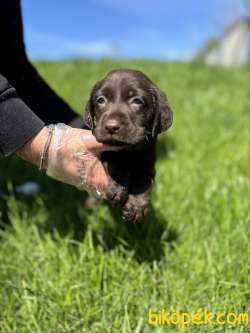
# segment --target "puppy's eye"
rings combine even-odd
[[[144,105],[145,103],[143,98],[141,97],[134,97],[131,99],[131,103],[133,104],[140,105]]]
[[[99,96],[98,98],[97,96],[96,102],[99,104],[104,104],[108,101],[107,100],[104,96]]]

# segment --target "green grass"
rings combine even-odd
[[[42,74],[55,89],[81,114],[87,99],[91,86],[112,68],[129,67],[143,70],[167,93],[174,111],[174,125],[169,132],[161,136],[158,145],[157,177],[153,193],[153,209],[147,220],[140,224],[129,224],[120,219],[119,213],[105,204],[100,204],[92,210],[86,210],[82,205],[87,195],[49,179],[27,164],[13,157],[0,160],[0,184],[8,193],[5,200],[0,200],[1,217],[0,246],[0,332],[53,332],[136,332],[249,332],[249,327],[237,325],[213,326],[190,325],[184,329],[173,325],[152,327],[147,322],[147,310],[151,307],[154,311],[173,308],[183,311],[195,311],[206,308],[213,313],[220,311],[250,312],[250,241],[250,134],[250,97],[249,92],[250,68],[231,69],[211,68],[193,64],[146,62],[148,61],[115,62],[104,60],[99,62],[79,61],[36,64]],[[38,196],[28,197],[14,194],[11,187],[29,180],[36,180],[43,189]]]

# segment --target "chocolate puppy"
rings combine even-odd
[[[166,130],[172,125],[173,116],[165,94],[160,90],[156,86],[146,75],[139,71],[128,69],[113,70],[103,79],[95,84],[92,90],[91,95],[86,107],[84,120],[85,128],[92,130],[97,140],[97,141],[113,145],[124,146],[124,150],[117,152],[106,152],[102,154],[102,160],[107,170],[110,177],[109,188],[107,195],[108,200],[115,204],[120,204],[124,219],[135,221],[141,220],[147,214],[150,204],[150,192],[155,174],[155,155],[157,135]]]

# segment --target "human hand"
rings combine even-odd
[[[70,184],[76,187],[80,190],[84,190],[102,197],[102,198],[106,198],[106,191],[108,187],[108,175],[100,159],[101,152],[108,150],[118,150],[119,148],[110,146],[97,142],[91,131],[73,128],[63,124],[58,124],[55,127],[51,143],[48,150],[47,164],[46,167],[48,176],[65,183]]]
[[[55,126],[51,141],[48,148],[47,157],[43,166],[47,171],[47,175],[57,180],[74,186],[81,190],[85,190],[89,192],[97,194],[103,198],[106,198],[106,193],[108,186],[108,176],[100,160],[101,151],[110,150],[118,150],[119,148],[102,144],[97,142],[91,131],[73,128],[63,124],[57,124]],[[39,166],[43,149],[48,136],[48,128],[44,127],[38,134],[23,147],[17,151],[17,154],[24,159],[38,166]]]

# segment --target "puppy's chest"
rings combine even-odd
[[[136,163],[136,158],[134,153],[125,151],[115,152],[107,151],[109,152],[106,152],[102,153],[101,158],[102,161],[105,166],[107,166],[109,171],[112,170],[113,173],[117,172],[122,173],[127,173],[132,171],[133,167]]]
[[[102,161],[106,168],[108,172],[112,177],[117,174],[118,175],[123,175],[125,178],[132,174],[138,174],[136,175],[144,174],[144,171],[150,169],[154,169],[155,159],[155,145],[148,145],[147,147],[141,150],[124,151],[114,152],[104,152],[101,157]]]
[[[102,162],[108,164],[106,163],[113,165],[111,166],[116,167],[122,170],[132,170],[143,164],[148,157],[148,152],[146,151],[126,151],[114,152],[108,151],[110,152],[104,152],[101,157]]]

